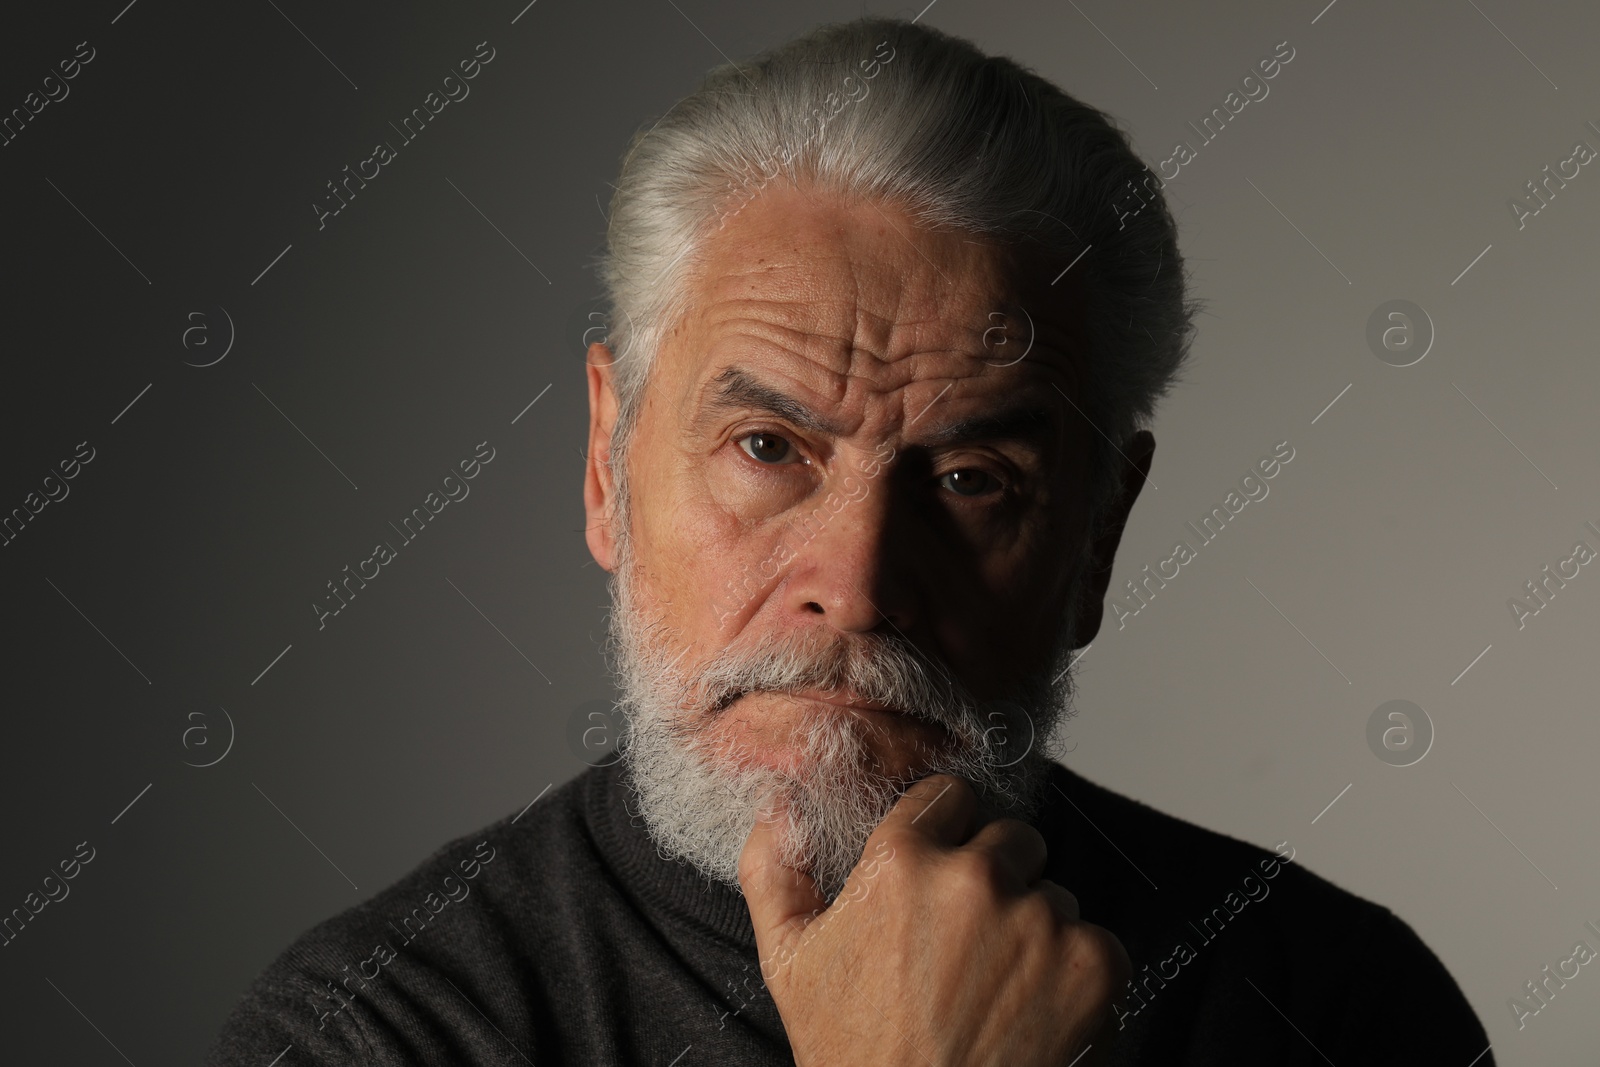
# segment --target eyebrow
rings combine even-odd
[[[1042,452],[1056,440],[1055,408],[1026,404],[1001,411],[969,417],[929,432],[920,443],[926,446],[945,446],[991,441],[1013,441],[1034,446]],[[730,367],[706,384],[720,386],[701,406],[701,416],[739,409],[752,409],[783,418],[808,431],[834,436],[843,436],[844,428],[809,409],[798,401],[761,382],[739,367]]]
[[[1042,450],[1056,439],[1056,430],[1053,408],[1041,406],[1022,406],[995,413],[985,414],[964,419],[929,433],[925,440],[927,444],[940,445],[962,444],[975,442],[1008,440],[1033,445]]]
[[[844,433],[843,427],[816,414],[799,402],[762,383],[739,367],[729,367],[706,385],[720,385],[719,389],[702,404],[701,413],[702,417],[727,411],[747,408],[768,413],[785,419],[807,430],[838,437]]]

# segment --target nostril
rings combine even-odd
[[[817,614],[825,614],[824,609],[817,603],[813,601],[806,604],[805,607]]]

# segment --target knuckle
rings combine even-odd
[[[1001,895],[1006,874],[996,858],[989,851],[961,850],[949,857],[945,874],[954,893],[964,900],[992,900]]]
[[[925,802],[932,802],[944,794],[946,799],[963,795],[976,796],[971,786],[963,777],[941,772],[925,776],[906,789],[905,793]]]
[[[897,825],[881,824],[869,836],[863,851],[863,858],[874,855],[880,847],[891,855],[912,854],[918,850],[920,840],[913,831]]]
[[[1019,818],[1011,817],[1005,817],[997,821],[1002,822],[1011,832],[1027,840],[1040,846],[1042,852],[1048,854],[1048,841],[1040,830],[1030,823]]]
[[[1060,884],[1048,879],[1040,879],[1035,888],[1038,894],[1043,897],[1052,907],[1058,925],[1065,929],[1067,925],[1080,920],[1080,905],[1076,896]]]
[[[1056,911],[1056,907],[1043,893],[1028,893],[1016,903],[1017,918],[1022,928],[1031,934],[1048,936],[1061,928],[1063,921]]]
[[[1107,929],[1088,923],[1075,923],[1068,951],[1069,962],[1072,969],[1107,994],[1118,989],[1131,977],[1133,969],[1129,955],[1119,939]]]
[[[1001,816],[990,820],[981,828],[980,833],[992,836],[1001,841],[1016,844],[1025,841],[1031,842],[1035,839],[1042,844],[1045,840],[1038,830],[1023,820],[1009,816]]]

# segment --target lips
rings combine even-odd
[[[906,714],[902,709],[880,702],[868,700],[849,689],[827,691],[812,689],[800,690],[745,690],[729,693],[715,703],[710,710],[714,714],[722,712],[742,697],[758,692],[765,692],[797,699],[826,703],[851,710],[901,715]]]
[[[823,692],[819,690],[803,690],[783,693],[796,698],[821,702],[856,710],[892,713],[900,713],[900,709],[880,702],[866,700],[850,689]]]

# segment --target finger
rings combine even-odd
[[[1058,915],[1064,920],[1076,922],[1081,920],[1078,900],[1073,893],[1049,879],[1041,879],[1032,886],[1032,890],[1041,894],[1054,906]]]
[[[1041,876],[1045,868],[1048,852],[1045,840],[1038,830],[1023,821],[1012,818],[1001,818],[985,824],[963,848],[987,853],[995,864],[1008,875],[1017,889],[1028,889]]]
[[[917,781],[907,788],[874,833],[884,831],[907,832],[931,842],[949,847],[960,846],[971,837],[977,825],[977,800],[972,787],[964,780],[951,774],[934,774]]]
[[[758,817],[742,849],[738,864],[738,876],[751,917],[759,952],[765,962],[793,930],[804,928],[819,910],[828,907],[814,879],[806,872],[783,864],[778,858],[778,846],[789,815],[780,801],[771,819]]]

